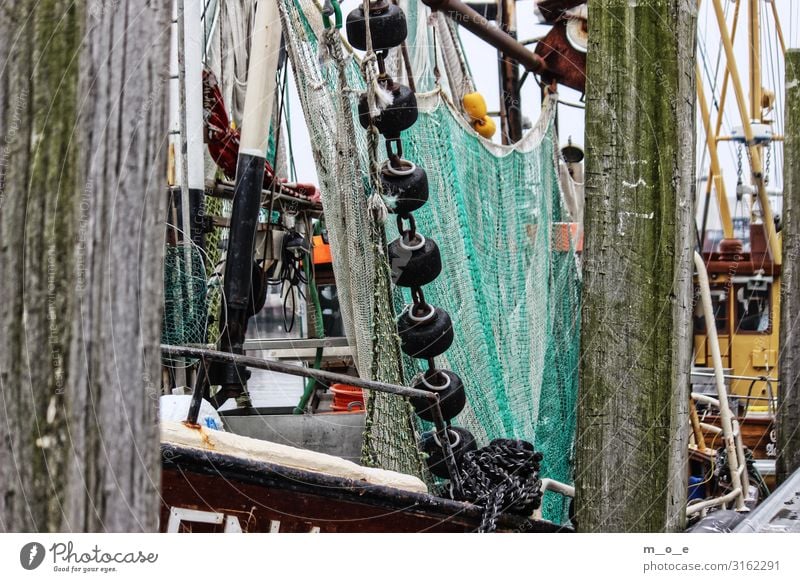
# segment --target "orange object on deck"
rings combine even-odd
[[[362,389],[358,387],[344,384],[332,384],[330,388],[334,396],[333,400],[332,409],[335,412],[350,412],[364,410],[364,399]]]
[[[332,261],[330,246],[324,239],[322,235],[313,236],[312,253],[312,259],[314,264],[330,264]]]

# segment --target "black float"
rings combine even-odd
[[[447,311],[426,303],[422,287],[437,279],[443,268],[437,242],[417,231],[412,212],[422,207],[430,197],[426,171],[402,157],[401,132],[412,126],[418,119],[416,96],[410,88],[395,82],[385,72],[384,59],[388,50],[401,44],[407,36],[407,24],[402,10],[387,0],[379,0],[370,3],[367,16],[361,7],[348,14],[346,30],[350,45],[361,50],[367,50],[367,18],[372,49],[376,52],[379,73],[378,83],[393,99],[377,115],[372,117],[366,93],[361,96],[358,105],[359,122],[366,129],[374,127],[385,137],[388,159],[381,168],[380,178],[390,211],[396,214],[400,236],[387,246],[393,284],[411,289],[412,302],[397,319],[402,351],[409,356],[428,360],[428,371],[416,378],[413,387],[437,393],[442,414],[448,426],[446,430],[457,466],[465,453],[476,449],[474,437],[466,429],[449,426],[450,421],[462,411],[466,404],[466,397],[462,381],[454,372],[436,368],[434,359],[450,347],[454,338],[452,322]],[[433,474],[442,478],[455,478],[448,470],[439,436],[433,431],[423,436],[421,447],[428,455],[428,466]],[[433,410],[429,402],[419,399],[411,399],[416,412],[423,420],[434,421]]]

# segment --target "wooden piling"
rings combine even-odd
[[[580,532],[652,532],[681,530],[685,520],[689,423],[687,408],[690,362],[694,225],[695,63],[696,0],[593,0],[589,5],[589,38],[586,123],[587,161],[581,375],[576,462],[576,519]]]
[[[785,77],[786,95],[784,153],[785,157],[784,174],[782,243],[784,259],[781,278],[781,302],[779,352],[779,368],[780,388],[778,394],[777,434],[777,478],[779,483],[800,467],[800,328],[798,324],[800,317],[800,219],[800,165],[795,158],[800,158],[800,50],[793,49],[786,52]]]

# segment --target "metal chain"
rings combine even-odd
[[[415,218],[409,213],[397,216],[397,226],[401,238],[411,242],[415,241],[417,237]],[[390,165],[398,168],[403,158],[403,143],[400,137],[386,139],[385,146]],[[425,300],[422,288],[416,287],[411,289],[412,304],[411,313],[416,314],[424,313],[431,308]],[[380,74],[379,79],[385,78],[385,58],[389,52],[384,50],[374,53]],[[367,28],[368,43],[372,44],[369,29]],[[367,4],[364,3],[364,13],[368,14]],[[372,182],[380,182],[377,176]],[[404,221],[408,221],[408,229],[404,225]],[[429,361],[429,367],[433,368],[433,364]],[[366,20],[370,20],[369,15]]]
[[[770,181],[770,170],[771,162],[772,146],[767,146],[766,156],[764,182],[765,186],[769,185]]]
[[[742,146],[740,145],[737,149],[737,184],[742,184],[743,167],[742,166]]]
[[[462,457],[461,466],[463,489],[463,499],[485,507],[479,532],[495,532],[498,515],[506,511],[527,517],[541,505],[542,495],[539,473],[542,454],[535,451],[533,445],[527,441],[508,439],[495,439],[487,446],[477,450],[468,452]]]

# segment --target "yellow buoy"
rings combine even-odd
[[[487,105],[482,95],[478,91],[464,95],[462,102],[465,111],[473,121],[478,121],[483,119],[487,114]]]
[[[474,121],[472,124],[473,128],[484,138],[491,139],[494,134],[496,130],[496,124],[489,116],[485,115],[482,119]]]

